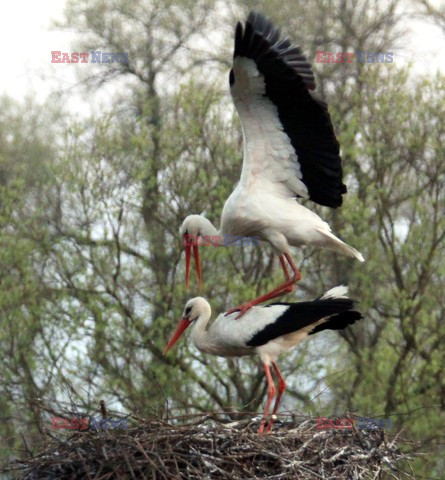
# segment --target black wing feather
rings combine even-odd
[[[294,148],[301,166],[302,180],[307,187],[310,199],[321,205],[337,208],[342,205],[342,196],[347,190],[342,180],[343,174],[338,142],[335,135],[331,119],[325,102],[310,92],[315,89],[315,78],[310,64],[299,47],[292,46],[290,41],[286,38],[280,40],[280,30],[274,27],[272,23],[259,13],[250,12],[244,29],[241,24],[236,25],[234,56],[246,57],[254,60],[260,73],[264,76],[267,97],[275,104],[280,121]],[[233,84],[233,72],[231,72],[231,81]]]
[[[319,299],[307,302],[291,303],[276,303],[265,306],[264,309],[273,305],[287,305],[289,308],[274,322],[255,334],[246,344],[252,347],[257,347],[265,344],[274,339],[284,335],[299,331],[314,324],[314,328],[308,333],[311,334],[327,329],[337,330],[345,328],[363,317],[360,312],[353,310],[355,303],[353,300],[346,298],[335,298],[333,299]],[[316,323],[323,318],[327,318],[325,322],[317,326]]]

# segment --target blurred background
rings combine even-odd
[[[410,451],[427,453],[412,462],[418,478],[444,478],[445,393],[444,256],[445,112],[445,9],[442,2],[430,0],[269,0],[265,1],[161,0],[47,0],[39,2],[19,1],[3,7],[0,34],[3,46],[0,85],[0,368],[0,460],[3,464],[34,452],[51,429],[50,410],[94,415],[102,398],[111,412],[134,413],[146,418],[205,412],[258,411],[267,388],[259,359],[226,360],[202,355],[185,340],[165,358],[161,351],[180,317],[185,301],[198,294],[195,276],[189,293],[184,290],[184,262],[179,227],[186,215],[204,211],[217,226],[223,204],[239,179],[242,157],[242,135],[227,87],[232,55],[234,26],[253,8],[267,15],[303,50],[314,67],[319,92],[329,103],[342,154],[349,193],[338,212],[306,203],[330,223],[334,232],[365,255],[364,265],[326,251],[304,248],[296,250],[295,260],[304,277],[287,301],[315,298],[334,285],[349,284],[351,297],[358,300],[365,319],[345,331],[322,333],[279,361],[289,386],[282,405],[283,411],[327,416],[352,412],[359,415],[391,417]],[[201,294],[209,300],[216,314],[272,288],[282,276],[277,259],[266,245],[261,247],[201,248],[205,286]],[[393,53],[393,63],[315,63],[316,51]],[[51,63],[51,52],[92,52],[127,53],[128,63],[90,63]]]

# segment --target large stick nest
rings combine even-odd
[[[139,426],[123,430],[83,431],[67,431],[54,435],[41,453],[24,461],[16,461],[9,470],[24,479],[125,479],[130,478],[145,479],[243,479],[349,479],[414,478],[405,471],[409,468],[409,457],[398,449],[398,436],[381,429],[369,430],[359,430],[354,427],[350,430],[318,430],[315,417],[290,416],[276,423],[271,433],[259,435],[257,431],[259,424],[259,417],[229,423],[221,421],[214,415],[200,416],[175,417],[167,421],[138,419]]]

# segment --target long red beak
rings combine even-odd
[[[190,262],[192,246],[193,246],[193,254],[194,254],[196,270],[198,278],[198,285],[200,290],[202,286],[202,277],[200,261],[198,247],[198,245],[194,245],[188,244],[188,241],[186,240],[186,236],[184,236],[185,251],[186,261],[186,275],[185,280],[186,288],[187,290],[189,286],[190,268]]]
[[[182,318],[164,350],[163,354],[165,355],[173,346],[192,322],[186,318]]]
[[[185,278],[186,290],[188,290],[189,285],[190,265],[191,250],[191,246],[187,245],[185,247],[186,271],[186,275]]]
[[[193,250],[195,261],[196,270],[198,278],[198,286],[200,290],[202,287],[202,277],[200,261],[199,254],[199,249],[198,245],[194,245],[193,248]]]

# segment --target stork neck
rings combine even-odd
[[[208,244],[210,243],[214,246],[220,246],[224,243],[223,240],[223,236],[220,230],[217,229],[209,220],[204,217],[202,217],[199,228],[199,233],[201,237],[203,237],[204,244]]]
[[[206,328],[210,319],[210,312],[201,314],[195,322],[192,329],[191,336],[193,342],[198,349],[205,352],[208,351],[209,343],[209,338],[208,332]]]
[[[220,231],[216,229],[216,227],[209,221],[207,222],[203,222],[201,228],[200,227],[200,232],[202,236],[214,236],[220,234]]]

